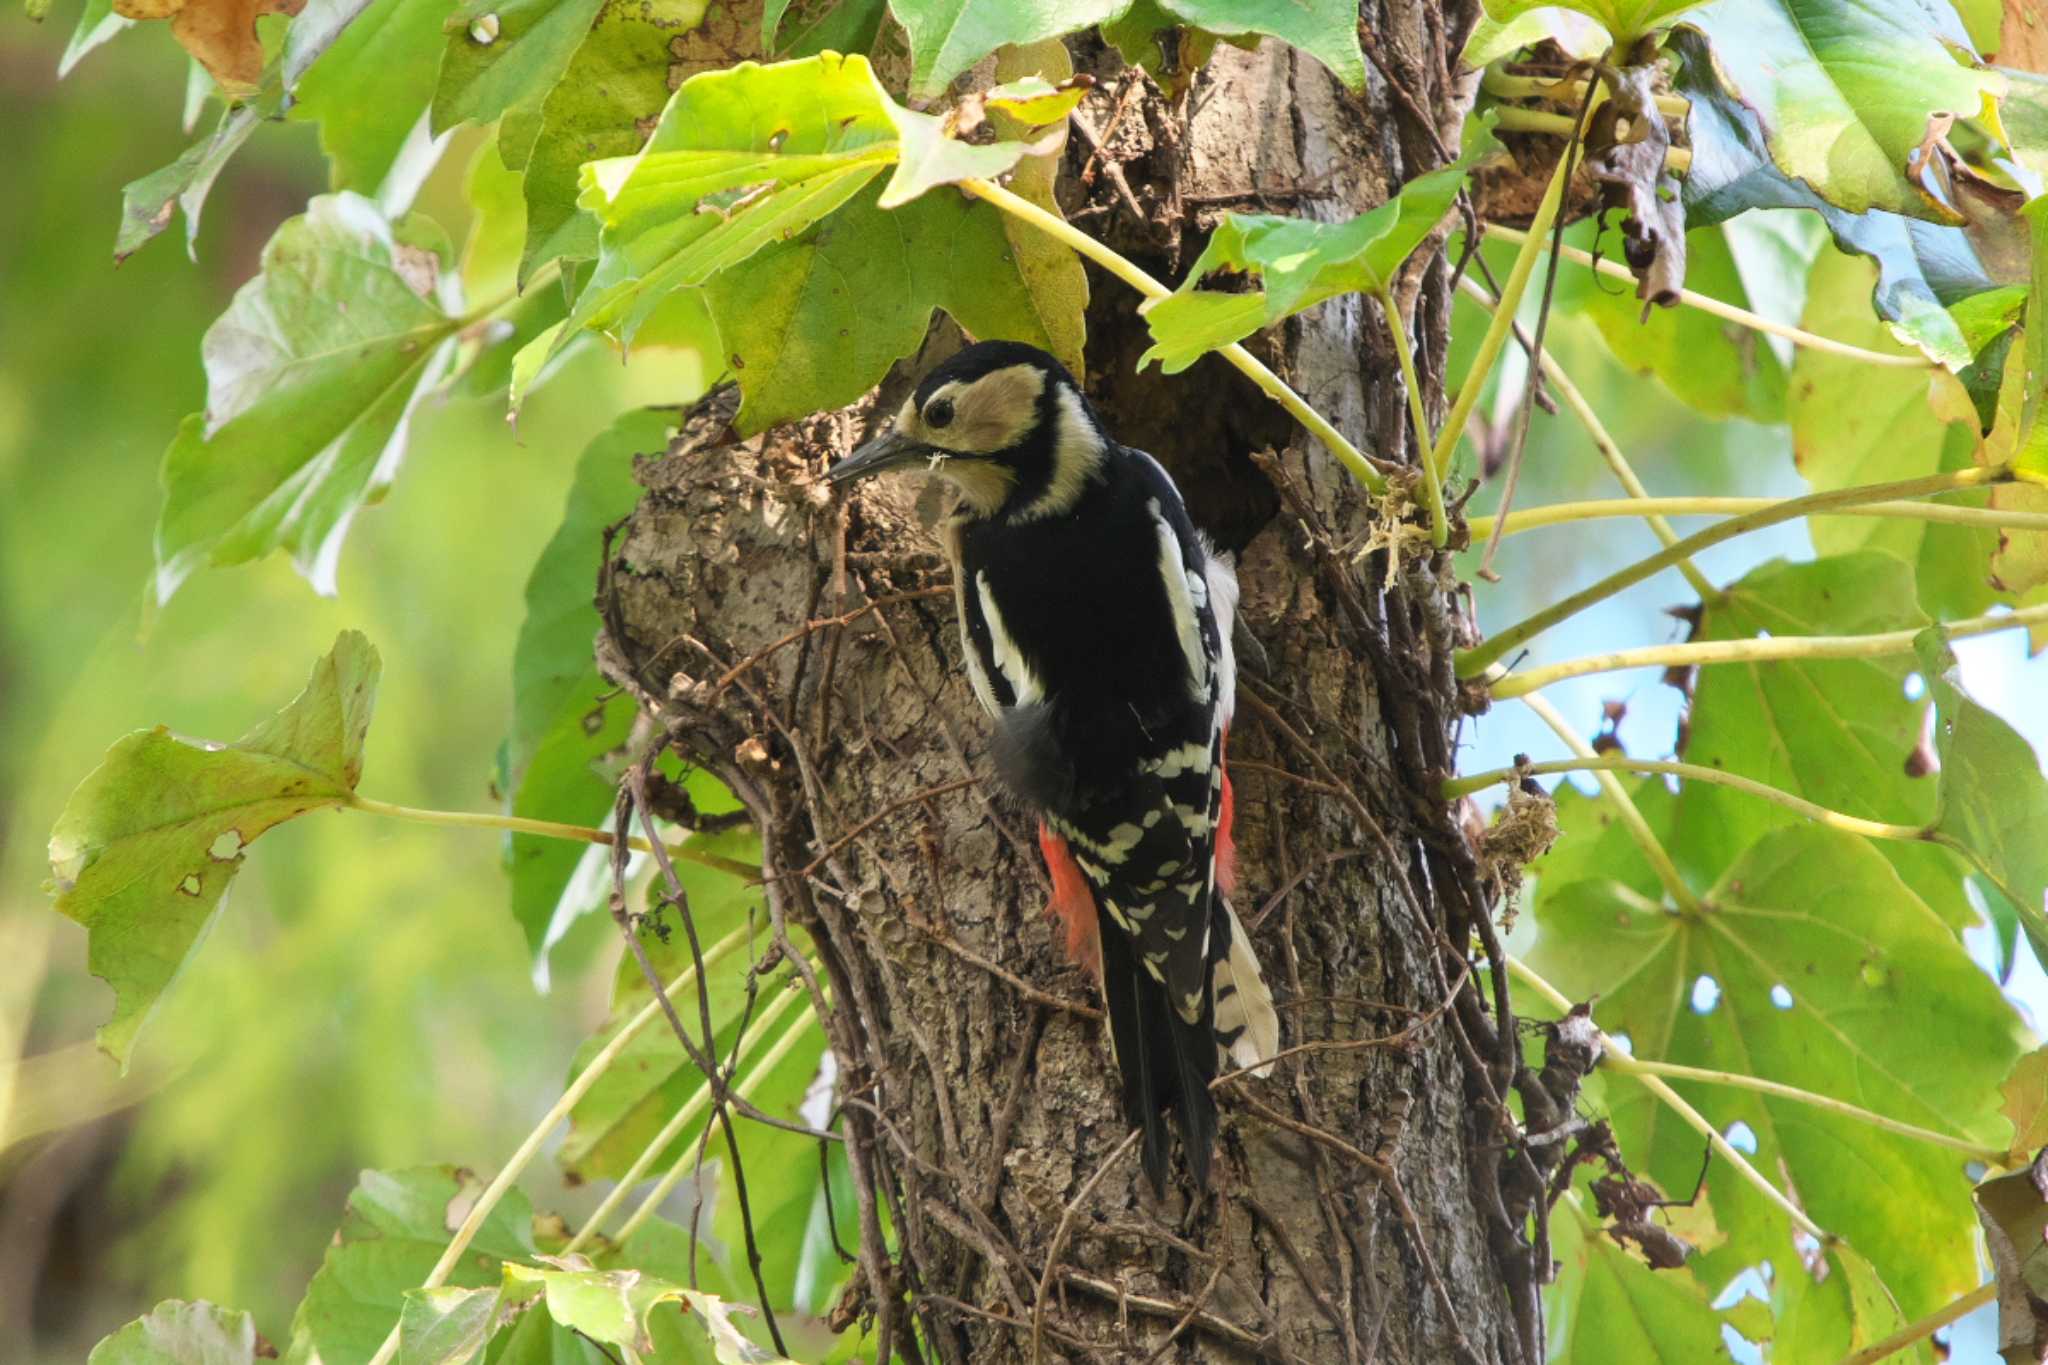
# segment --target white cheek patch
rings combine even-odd
[[[1080,500],[1089,480],[1100,470],[1105,454],[1105,443],[1084,410],[1080,394],[1061,384],[1055,394],[1054,416],[1055,430],[1047,490],[1009,518],[1016,524],[1064,514]]]

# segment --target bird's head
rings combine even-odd
[[[844,485],[884,471],[923,465],[958,488],[964,508],[974,517],[1028,520],[1064,513],[1080,499],[1103,460],[1108,444],[1099,421],[1069,372],[1049,354],[1025,344],[999,341],[970,345],[925,375],[899,411],[889,431],[832,467],[825,476],[832,485]]]

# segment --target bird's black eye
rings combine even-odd
[[[934,428],[943,428],[950,424],[954,416],[954,404],[949,398],[939,398],[930,403],[924,411],[924,420],[927,426]]]

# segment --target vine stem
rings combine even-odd
[[[1485,383],[1510,332],[1542,247],[1542,239],[1556,219],[1573,159],[1568,146],[1566,155],[1561,156],[1531,221],[1529,232],[1501,289],[1501,299],[1436,442],[1426,471],[1427,477],[1440,482],[1449,465]]]
[[[971,178],[959,182],[962,190],[1035,227],[1088,258],[1150,300],[1167,298],[1172,291],[1130,260],[1045,209],[1003,187],[983,179]],[[1283,381],[1239,343],[1232,343],[1218,352],[1326,446],[1362,485],[1375,494],[1384,493],[1387,481],[1371,460]]]
[[[808,1013],[782,1034],[753,1068],[733,1089],[740,1098],[751,1101],[763,1079],[774,1071],[797,1045],[816,1030],[817,1020],[815,1013]],[[692,1153],[682,1153],[641,1202],[618,1231],[617,1240],[623,1242],[630,1238],[659,1208],[683,1177],[685,1170],[693,1164]],[[790,990],[788,998],[808,1000],[808,996],[800,990]],[[708,1102],[710,1090],[708,1084],[700,1092]],[[768,1022],[764,1016],[763,1028]]]
[[[1489,688],[1496,699],[1519,696],[1568,678],[1639,667],[1770,661],[1871,658],[1911,652],[1922,627],[1851,636],[1790,636],[1671,644],[1596,654],[1507,675]],[[2048,623],[2048,602],[2031,607],[1942,624],[1939,628],[1952,640]]]
[[[1592,405],[1546,347],[1538,357],[1539,365],[1552,388],[1565,402],[1586,429],[1595,446],[1632,501],[1640,502],[1648,499],[1647,490]],[[1710,600],[1717,594],[1713,585],[1688,557],[1677,561],[1677,567],[1703,601]],[[1460,278],[1459,288],[1490,313],[1499,306],[1486,289],[1468,275]],[[1678,543],[1679,535],[1661,515],[1647,514],[1652,531],[1667,548]],[[1493,529],[1497,516],[1468,519],[1473,541],[1494,540]],[[1512,533],[1514,517],[1511,513],[1508,528],[1502,534]],[[1483,520],[1486,529],[1478,529]]]
[[[1536,77],[1514,75],[1496,68],[1488,68],[1482,77],[1481,86],[1489,93],[1503,99],[1539,99],[1565,106],[1576,107],[1585,97],[1585,82],[1572,80],[1554,81]],[[1669,117],[1686,117],[1691,109],[1690,101],[1679,95],[1659,94],[1654,99],[1659,112]]]
[[[1781,500],[1757,497],[1632,497],[1625,499],[1601,499],[1567,502],[1516,510],[1508,514],[1504,537],[1536,529],[1584,521],[1628,517],[1645,517],[1655,522],[1666,516],[1716,516],[1743,515],[1770,508]],[[1895,501],[1842,508],[1821,514],[1828,516],[1909,519],[1948,524],[2039,531],[2048,530],[2048,513],[1969,507],[1922,501]],[[1467,519],[1475,541],[1490,533],[1497,519],[1494,515],[1476,515]]]
[[[1372,292],[1379,305],[1401,369],[1418,451],[1425,462],[1424,495],[1430,519],[1432,543],[1440,547],[1448,543],[1448,527],[1441,480],[1430,466],[1434,445],[1424,404],[1422,386],[1414,363],[1411,344],[1391,289],[1382,286]]]
[[[1571,115],[1508,105],[1494,109],[1498,131],[1535,133],[1570,138],[1574,136],[1575,122]],[[1689,147],[1669,146],[1665,152],[1664,169],[1682,175],[1691,170],[1692,153]]]
[[[1636,1059],[1617,1049],[1605,1031],[1598,1031],[1603,1050],[1601,1063],[1630,1076],[1709,1141],[1710,1145],[1764,1196],[1788,1215],[1794,1225],[1825,1245],[1840,1244],[1841,1239],[1821,1229],[1803,1210],[1772,1183],[1706,1119],[1660,1077],[1637,1063]],[[1506,958],[1510,973],[1562,1013],[1569,1013],[1574,1004],[1518,957],[1510,955]]]
[[[1900,355],[1875,351],[1811,333],[1714,298],[1682,288],[1679,302],[1751,329],[1784,338],[1803,348],[1823,351],[1873,365],[1924,370],[1939,368],[1938,363],[1919,355]],[[1624,264],[1604,258],[1597,258],[1580,248],[1565,246],[1560,249],[1565,259],[1617,278],[1635,280],[1632,273]],[[1527,248],[1528,232],[1489,222],[1484,228],[1487,235]]]
[[[1457,652],[1455,669],[1460,679],[1473,677],[1544,630],[1704,549],[1749,532],[1821,511],[2011,481],[2014,476],[2009,464],[1958,470],[1907,480],[1842,488],[1780,501],[1768,507],[1710,526],[1557,602],[1472,648]]]
[[[1782,1098],[1841,1115],[1871,1127],[1969,1155],[2001,1170],[2014,1165],[2012,1154],[1951,1135],[1900,1121],[1825,1095],[1743,1073],[1714,1070],[1654,1060],[1630,1058],[1630,1064],[1651,1074],[1674,1079],[1748,1090]]]
[[[1974,1311],[1997,1300],[1997,1284],[1992,1280],[1962,1296],[1943,1308],[1906,1326],[1893,1335],[1844,1357],[1839,1365],[1872,1365],[1909,1347]]]
[[[699,1085],[617,1179],[614,1186],[559,1254],[566,1256],[582,1249],[638,1184],[654,1161],[708,1108],[713,1091],[708,1078]],[[738,1062],[747,1062],[758,1048],[759,1041],[803,993],[797,990],[783,990],[762,1012],[743,1041]],[[638,1225],[636,1221],[620,1232],[620,1242]],[[799,1021],[799,1029],[809,1024],[810,1018]],[[777,1058],[763,1064],[771,1067]]]
[[[618,839],[613,832],[595,828],[485,812],[463,812],[407,807],[354,794],[346,806],[366,813],[442,827],[487,828],[605,846],[612,846]],[[758,884],[761,878],[761,867],[693,848],[686,842],[666,846],[670,856]],[[642,837],[627,835],[625,845],[638,852],[651,853],[654,847]]]
[[[1872,821],[1823,807],[1778,788],[1718,768],[1682,762],[1636,759],[1621,755],[1594,755],[1503,768],[1447,781],[1443,791],[1450,800],[1523,775],[1542,775],[1584,770],[1625,771],[1658,774],[1729,787],[1777,804],[1816,822],[1847,832],[1871,838],[1918,842],[1926,839],[1924,827]]]
[[[1633,839],[1651,867],[1672,903],[1685,911],[1699,913],[1705,905],[1685,881],[1671,857],[1613,771],[1603,767],[1595,767],[1596,778],[1607,798],[1613,802],[1624,827]],[[1555,707],[1539,695],[1531,694],[1520,699],[1576,754],[1586,760],[1596,760],[1600,757]]]
[[[660,1015],[665,999],[689,988],[698,977],[694,962],[634,1015],[575,1078],[481,1194],[420,1287],[433,1289],[444,1283],[495,1206],[535,1156],[548,1136],[623,1053],[636,1036]],[[745,944],[752,926],[742,925],[704,951],[703,962],[707,968]],[[390,1365],[399,1345],[400,1331],[396,1323],[368,1365]]]

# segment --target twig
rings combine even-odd
[[[1039,1365],[1042,1360],[1045,1303],[1050,1292],[1050,1285],[1074,1217],[1080,1205],[1086,1202],[1100,1182],[1121,1158],[1127,1154],[1142,1134],[1142,1129],[1134,1127],[1102,1161],[1065,1207],[1047,1250],[1044,1268],[1036,1288],[1032,1314],[1031,1357],[1033,1365]]]

